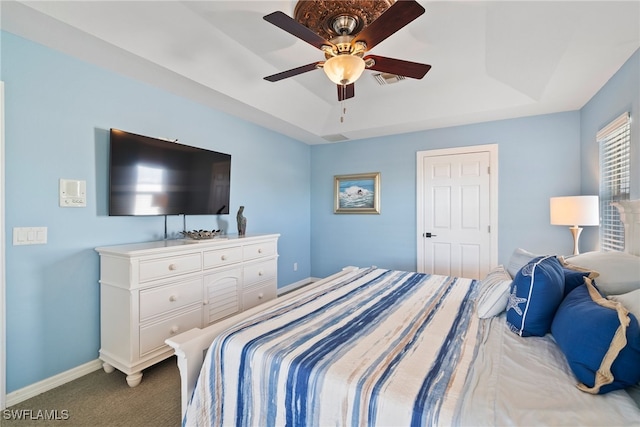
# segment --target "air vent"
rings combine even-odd
[[[324,139],[330,142],[339,142],[348,140],[349,138],[341,134],[334,134],[332,135],[326,135],[322,137]]]
[[[385,85],[397,83],[400,81],[405,79],[405,77],[403,76],[387,73],[377,73],[373,74],[373,76],[376,81],[379,85]]]

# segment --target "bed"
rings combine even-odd
[[[563,341],[546,332],[536,336],[514,331],[516,322],[511,318],[519,304],[516,292],[503,293],[483,309],[490,285],[506,286],[506,281],[476,280],[383,269],[348,267],[326,279],[204,329],[194,329],[167,341],[176,351],[181,378],[184,425],[612,425],[640,425],[640,403],[632,386],[595,394],[577,387],[596,388],[577,379],[571,353],[563,347]],[[620,206],[627,233],[627,260],[631,260],[631,276],[640,265],[640,200]],[[512,262],[538,266],[537,277],[543,277],[541,263],[557,259],[514,251]],[[622,347],[632,366],[640,361],[629,349],[640,344],[637,321],[625,329],[638,336]],[[592,274],[587,253],[581,258],[567,258],[562,266]],[[601,286],[612,280],[618,285],[618,268],[593,280]],[[623,283],[627,287],[640,288],[640,276],[635,283]],[[494,309],[498,300],[512,309]],[[612,263],[607,259],[600,269],[609,270]],[[612,385],[605,380],[598,393]],[[574,332],[563,334],[572,339]],[[564,336],[558,325],[558,337]]]

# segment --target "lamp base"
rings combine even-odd
[[[578,255],[579,253],[579,238],[583,228],[576,226],[569,227],[569,228],[573,236],[574,242],[573,256],[574,255]]]

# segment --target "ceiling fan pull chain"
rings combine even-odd
[[[344,102],[344,96],[346,91],[344,85],[339,86],[339,88],[341,92],[340,100],[341,108],[342,112],[340,118],[340,123],[343,123],[344,121],[344,115],[345,111]]]

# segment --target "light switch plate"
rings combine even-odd
[[[47,227],[13,227],[13,245],[26,245],[47,244]]]

